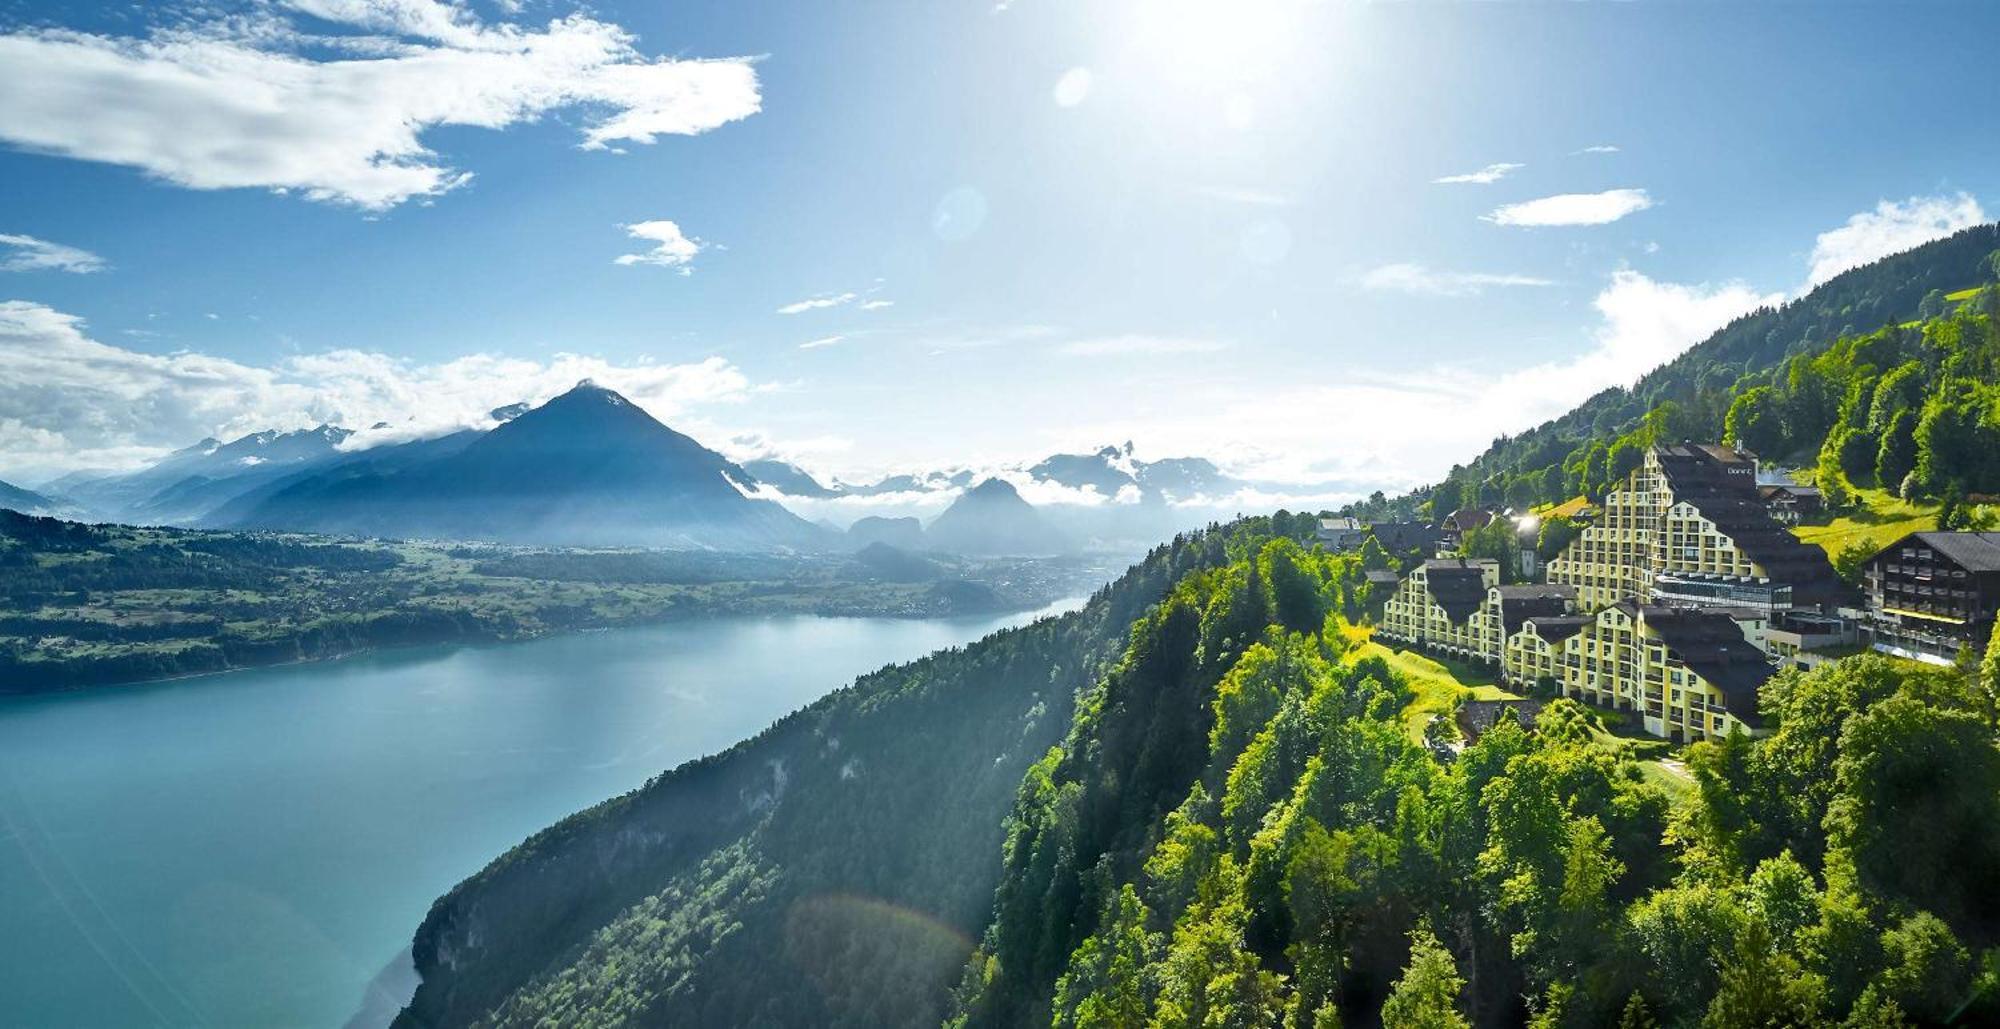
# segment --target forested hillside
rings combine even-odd
[[[1969,387],[1994,381],[1994,319],[2000,315],[2000,289],[1990,288],[2000,273],[2000,225],[1976,227],[1845,273],[1782,307],[1747,314],[1627,389],[1606,390],[1567,414],[1517,436],[1502,438],[1470,463],[1455,468],[1431,494],[1437,516],[1461,506],[1518,507],[1600,493],[1635,467],[1645,447],[1656,441],[1717,440],[1732,432],[1767,461],[1812,467],[1835,427],[1862,429],[1862,437],[1835,440],[1858,472],[1865,443],[1895,436],[1891,471],[1900,470],[1911,439],[1935,409],[1948,434],[1960,423],[1997,410],[1992,392]],[[1978,462],[1959,466],[1942,459],[1911,485],[1940,496],[1954,483],[1973,492],[2000,492],[2000,470]],[[1877,423],[1876,383],[1914,361],[1919,368],[1901,371]],[[1892,423],[1898,411],[1909,410],[1910,422],[1900,430]],[[1901,476],[1884,486],[1892,491],[1904,485]],[[1874,475],[1875,453],[1869,453],[1867,475]]]
[[[1122,660],[1080,699],[1069,734],[1026,774],[1008,824],[994,917],[956,995],[953,1026],[1263,1026],[1666,1025],[1753,1026],[1993,1024],[2000,936],[2000,750],[1994,746],[2000,658],[1975,675],[1866,657],[1779,677],[1764,698],[1772,735],[1689,749],[1693,785],[1677,803],[1596,731],[1585,708],[1554,700],[1527,733],[1510,716],[1463,750],[1413,743],[1397,716],[1413,697],[1379,657],[1360,657],[1337,613],[1343,562],[1276,541],[1226,567],[1195,570],[1135,627]]]
[[[688,764],[531,838],[438,901],[416,936],[415,957],[424,982],[399,1024],[416,1027],[474,1024],[935,1025],[948,1009],[948,993],[990,912],[1007,809],[1025,771],[1068,731],[1074,699],[1118,658],[1134,621],[1184,578],[1225,566],[1275,530],[1303,537],[1312,519],[1280,515],[1189,535],[1159,548],[1076,612],[864,677],[723,754]]]

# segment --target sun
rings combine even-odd
[[[1313,4],[1302,0],[1150,0],[1138,0],[1127,9],[1132,56],[1163,82],[1196,87],[1228,88],[1271,76],[1306,51],[1305,32]]]

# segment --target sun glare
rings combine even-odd
[[[1128,14],[1133,55],[1164,81],[1198,87],[1230,86],[1263,78],[1281,69],[1299,53],[1309,4],[1295,0],[1248,0],[1244,2],[1214,2],[1210,0],[1161,0],[1133,4]]]

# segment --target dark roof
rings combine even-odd
[[[1703,517],[1710,521],[1774,581],[1793,586],[1793,604],[1813,605],[1838,602],[1848,593],[1821,547],[1804,543],[1774,520],[1762,503],[1723,492],[1699,487],[1684,491],[1676,487],[1675,499],[1690,503]]]
[[[1711,444],[1656,445],[1654,452],[1677,497],[1685,493],[1716,492],[1754,500],[1757,496],[1755,477],[1756,461],[1749,453]]]
[[[1461,623],[1466,622],[1485,600],[1487,587],[1484,579],[1482,566],[1461,558],[1427,559],[1423,565],[1431,598],[1443,609],[1450,622]]]
[[[1821,491],[1816,487],[1785,483],[1761,485],[1758,489],[1760,496],[1767,499],[1779,494],[1788,494],[1800,498],[1812,498],[1817,499],[1821,497]]]
[[[1392,553],[1403,553],[1413,550],[1433,550],[1443,534],[1437,528],[1421,522],[1386,522],[1373,524],[1370,529],[1382,547]]]
[[[1591,616],[1568,615],[1557,616],[1537,616],[1530,619],[1534,633],[1548,643],[1556,643],[1575,635],[1595,620]]]
[[[1664,642],[1670,654],[1722,692],[1729,713],[1749,725],[1758,725],[1757,692],[1774,673],[1764,653],[1749,642],[1730,615],[1696,609],[1647,606],[1639,612],[1647,628]]]
[[[1520,584],[1504,585],[1495,587],[1504,603],[1513,600],[1526,600],[1556,598],[1573,600],[1577,594],[1577,588],[1573,585],[1540,583],[1542,584]]]
[[[1886,553],[1914,539],[1922,542],[1969,572],[1987,572],[2000,571],[2000,532],[1956,532],[1930,531],[1913,533],[1885,548],[1881,553]]]
[[[1365,570],[1364,575],[1364,581],[1379,585],[1384,584],[1394,586],[1400,582],[1400,578],[1396,572],[1384,569],[1377,570]]]
[[[1495,587],[1499,600],[1501,618],[1504,634],[1511,635],[1519,630],[1523,622],[1530,618],[1567,615],[1572,608],[1577,592],[1576,587],[1570,585],[1532,584]]]
[[[1496,517],[1493,511],[1471,508],[1462,508],[1453,512],[1444,519],[1444,527],[1448,529],[1464,530],[1482,527],[1490,523]]]

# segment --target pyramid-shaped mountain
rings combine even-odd
[[[453,453],[408,467],[387,470],[364,462],[336,467],[291,483],[240,515],[238,525],[379,536],[477,539],[569,545],[635,545],[751,549],[817,546],[827,534],[771,502],[748,498],[739,486],[754,480],[729,460],[662,424],[618,393],[588,382],[504,423]]]
[[[963,554],[1045,555],[1065,551],[1068,543],[1011,484],[999,479],[987,479],[960,496],[924,530],[928,545],[936,549]]]

